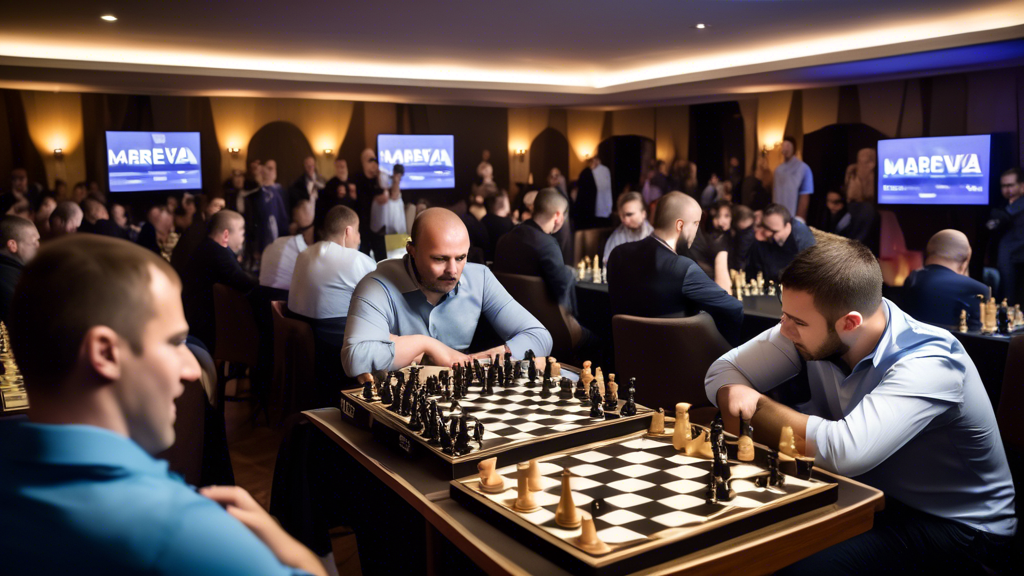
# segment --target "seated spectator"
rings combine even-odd
[[[731,228],[731,201],[723,199],[715,202],[710,208],[711,222],[711,231],[700,229],[691,246],[685,250],[680,249],[680,254],[686,256],[695,261],[708,276],[727,292],[731,291],[731,278],[729,272],[730,251],[732,247],[731,238],[729,233]]]
[[[336,206],[326,215],[321,233],[323,240],[312,245],[297,255],[288,294],[288,311],[310,323],[317,338],[339,348],[344,344],[345,326],[352,294],[360,280],[377,267],[376,262],[358,249],[361,242],[358,217],[354,210],[346,206]]]
[[[878,227],[879,221],[877,212],[872,204],[864,202],[847,202],[842,193],[834,191],[827,191],[826,204],[827,210],[822,222],[822,230],[860,242],[877,252],[880,231]]]
[[[188,321],[191,333],[201,340],[211,351],[215,343],[215,335],[213,289],[214,284],[224,284],[245,294],[249,293],[258,285],[256,280],[242,269],[237,258],[245,239],[245,218],[232,210],[222,210],[211,217],[207,236],[197,248],[186,265],[182,279],[183,286],[182,295],[185,316]]]
[[[334,163],[336,175],[326,182],[324,189],[318,194],[315,206],[314,229],[318,234],[323,227],[323,222],[327,214],[334,206],[343,205],[356,210],[356,184],[350,180],[347,162],[344,158],[337,158]]]
[[[731,204],[731,229],[732,233],[729,266],[729,270],[744,270],[748,259],[751,248],[756,240],[755,235],[755,220],[753,211],[748,207],[741,204]]]
[[[44,237],[48,235],[49,231],[49,218],[53,211],[57,205],[57,200],[52,194],[44,194],[40,201],[39,209],[36,212],[34,221],[39,232]]]
[[[40,233],[31,222],[16,216],[5,215],[0,218],[0,321],[8,323],[10,315],[10,304],[23,267],[33,259],[39,247]]]
[[[88,184],[85,182],[78,182],[72,189],[70,197],[68,200],[76,204],[78,204],[88,196],[89,192]]]
[[[83,213],[79,205],[73,202],[64,201],[59,203],[50,216],[49,224],[50,234],[49,239],[56,238],[66,235],[75,233],[81,224],[83,217]]]
[[[770,204],[765,208],[761,221],[756,227],[757,240],[752,247],[746,271],[748,279],[753,279],[759,271],[763,274],[765,282],[772,281],[778,283],[783,269],[803,250],[816,243],[814,235],[804,223],[792,218],[788,209],[780,204]]]
[[[345,340],[341,355],[345,372],[362,383],[372,378],[372,371],[399,369],[418,359],[428,364],[447,366],[470,359],[466,353],[481,320],[486,320],[505,345],[475,353],[475,357],[484,358],[507,352],[519,360],[530,349],[541,359],[551,352],[551,334],[506,291],[485,266],[465,262],[469,247],[468,233],[458,216],[442,207],[425,210],[414,222],[405,258],[383,261],[356,286],[348,312]]]
[[[710,314],[721,334],[731,342],[738,342],[743,318],[743,305],[710,279],[692,259],[677,254],[677,249],[689,247],[696,237],[702,214],[701,208],[695,199],[680,192],[672,192],[662,197],[659,202],[652,235],[641,241],[621,245],[611,253],[608,269],[609,298],[612,315],[623,314],[652,318],[670,315],[693,315],[702,310]]]
[[[226,202],[223,196],[216,192],[211,192],[203,198],[203,208],[193,219],[192,223],[181,236],[172,251],[170,260],[171,264],[179,274],[183,274],[185,266],[194,251],[208,234],[208,224],[213,215],[225,208]]]
[[[184,343],[189,329],[182,312],[179,279],[167,262],[130,242],[92,235],[78,235],[49,243],[25,269],[13,303],[10,327],[11,342],[31,403],[30,420],[0,423],[0,525],[11,527],[0,541],[5,574],[314,574],[326,574],[317,557],[290,536],[242,488],[215,485],[197,491],[168,470],[168,463],[151,457],[174,444],[175,398],[183,393],[182,381],[199,379],[199,364]]]
[[[611,234],[606,242],[602,260],[607,265],[612,250],[622,244],[642,240],[650,235],[653,231],[653,227],[648,221],[644,200],[640,193],[634,192],[628,192],[619,196],[617,203],[617,210],[620,224]]]
[[[95,223],[100,220],[109,220],[109,214],[106,207],[96,199],[91,197],[87,197],[80,204],[83,214],[83,223],[78,227],[78,232],[83,232],[94,233]]]
[[[136,241],[140,245],[159,255],[163,253],[163,247],[173,230],[173,218],[167,206],[161,205],[151,207],[147,214],[147,220],[143,225]]]
[[[487,214],[480,220],[487,232],[488,243],[485,253],[485,259],[493,262],[497,242],[515,226],[510,217],[511,210],[509,197],[505,192],[486,197],[484,204]]]
[[[532,190],[525,193],[522,198],[522,206],[516,215],[512,218],[520,222],[524,222],[532,217],[533,206],[538,193],[536,190]]]
[[[468,231],[470,242],[470,250],[468,254],[469,261],[480,264],[485,264],[487,260],[486,254],[488,249],[492,244],[487,227],[470,212],[467,211],[459,216]]]
[[[259,279],[260,286],[272,289],[269,295],[272,300],[288,300],[288,291],[292,281],[292,276],[298,255],[308,248],[312,235],[312,202],[308,200],[300,200],[293,212],[293,224],[299,232],[292,235],[279,237],[263,251],[260,264]]]
[[[946,327],[958,327],[961,310],[967,310],[967,328],[975,332],[981,329],[980,301],[978,295],[987,296],[990,290],[986,285],[968,276],[968,269],[972,253],[972,249],[966,236],[961,231],[946,229],[933,235],[926,246],[925,267],[911,273],[904,284],[906,290],[905,311],[918,320]]]

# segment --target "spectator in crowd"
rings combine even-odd
[[[558,167],[553,167],[549,172],[547,176],[547,183],[548,187],[552,187],[558,189],[563,196],[568,199],[570,198],[568,191],[566,179]]]
[[[641,190],[642,200],[645,206],[650,206],[666,193],[671,191],[667,189],[668,185],[667,178],[659,182],[656,178],[658,171],[653,168],[646,172]]]
[[[137,238],[140,231],[139,227],[133,223],[130,210],[125,204],[115,203],[110,208],[111,219],[121,230],[123,237],[133,242],[137,242]]]
[[[186,231],[181,236],[173,249],[170,261],[172,266],[179,274],[183,274],[187,263],[192,254],[208,235],[208,225],[213,215],[225,208],[226,202],[223,196],[216,192],[211,192],[203,197],[203,208]]]
[[[178,197],[173,195],[168,195],[165,201],[165,206],[168,212],[173,216],[175,211],[180,207],[181,203]]]
[[[967,310],[967,329],[976,331],[981,329],[980,301],[978,295],[987,296],[989,291],[986,285],[969,277],[968,272],[972,251],[968,238],[961,231],[946,229],[934,234],[927,244],[924,268],[913,271],[905,281],[905,311],[917,320],[947,327],[958,326],[961,310]]]
[[[577,229],[583,229],[604,227],[609,225],[614,202],[611,176],[608,168],[602,164],[601,159],[596,156],[589,161],[589,165],[581,172],[577,181],[577,196],[573,199],[576,224]]]
[[[846,173],[844,186],[849,203],[859,202],[870,204],[875,203],[876,191],[875,181],[877,166],[877,160],[876,151],[871,148],[865,148],[858,151],[856,163],[849,166]]]
[[[215,343],[215,313],[213,295],[213,285],[224,284],[244,294],[250,293],[259,283],[241,268],[237,256],[245,240],[245,226],[244,217],[236,212],[224,209],[213,215],[209,224],[208,235],[196,249],[186,265],[182,279],[183,286],[182,295],[185,316],[188,322],[190,332],[202,341],[210,350]]]
[[[0,542],[6,574],[174,574],[271,575],[326,574],[317,557],[290,536],[242,488],[213,485],[197,491],[168,470],[168,463],[152,458],[175,443],[175,400],[184,390],[182,382],[200,379],[200,366],[185,344],[189,327],[182,313],[179,278],[165,261],[128,242],[94,235],[82,235],[49,243],[25,269],[12,305],[11,341],[31,404],[29,420],[0,423],[0,474],[0,524],[9,528]],[[61,542],[61,552],[55,554],[47,542]]]
[[[1024,171],[1020,168],[1011,168],[1002,174],[1000,179],[1001,193],[1008,203],[1005,207],[994,209],[986,225],[993,235],[995,244],[996,262],[1000,278],[1000,292],[1002,297],[1007,299],[1012,304],[1024,304],[1024,280],[1020,276],[1024,271],[1024,215]]]
[[[163,253],[163,248],[173,230],[173,219],[166,205],[158,205],[150,208],[147,214],[147,220],[143,225],[136,242],[140,245],[159,255]]]
[[[105,205],[109,204],[108,203],[107,195],[106,191],[102,189],[99,183],[95,181],[90,181],[88,184],[88,195],[95,198]]]
[[[761,179],[756,176],[752,175],[744,177],[740,188],[739,197],[739,203],[750,208],[754,212],[758,214],[762,212],[771,202],[771,195],[765,187]]]
[[[681,191],[690,196],[696,198],[697,192],[697,168],[695,164],[684,159],[677,159],[674,164],[669,179],[668,187],[670,190]]]
[[[847,202],[842,193],[829,190],[826,196],[826,212],[823,216],[821,230],[861,242],[876,251],[879,240],[878,215],[872,204],[868,202]]]
[[[372,206],[374,202],[386,203],[389,199],[380,182],[380,172],[377,159],[372,149],[365,149],[361,156],[362,170],[352,178],[357,190],[356,209],[361,227],[360,233],[362,240],[360,250],[364,253],[369,255],[372,251],[374,259],[378,262],[386,258],[386,244],[383,232],[379,230],[371,230],[371,216]]]
[[[478,186],[474,185],[472,190],[468,198],[467,212],[478,220],[482,219],[486,213],[486,209],[485,204],[488,197],[498,194],[499,190],[495,183],[491,180]]]
[[[362,278],[377,268],[373,259],[358,250],[360,242],[358,215],[348,206],[334,206],[325,217],[322,230],[323,238],[297,255],[287,298],[288,309],[292,314],[309,323],[318,339],[334,347],[343,347],[346,321],[353,292]]]
[[[27,170],[18,166],[11,171],[11,184],[9,194],[13,195],[19,200],[24,200],[28,202],[31,210],[38,206],[40,198],[45,188],[41,184],[29,181]]]
[[[816,243],[814,235],[804,223],[792,218],[787,208],[779,204],[771,204],[765,210],[756,230],[758,237],[751,250],[747,267],[747,278],[754,278],[758,272],[763,274],[765,282],[772,281],[778,283],[783,269],[793,261],[800,252]]]
[[[323,191],[318,195],[315,206],[314,228],[319,236],[325,216],[334,206],[343,205],[355,210],[357,195],[355,183],[350,180],[349,171],[347,160],[338,157],[334,162],[335,174],[326,184]]]
[[[478,165],[476,170],[477,176],[483,178],[488,171],[493,175],[493,167],[489,161],[490,159],[490,154],[489,150],[485,149],[481,153],[481,161]]]
[[[513,220],[517,220],[520,222],[524,222],[532,217],[532,213],[535,200],[538,194],[538,190],[532,190],[525,193],[522,198],[522,206],[517,216],[515,214]]]
[[[268,159],[262,166],[262,180],[255,213],[248,218],[255,218],[255,231],[257,235],[254,239],[256,252],[252,255],[260,254],[268,246],[281,235],[288,233],[290,221],[286,191],[277,182],[276,160]]]
[[[68,185],[63,179],[57,178],[55,180],[53,189],[50,195],[57,198],[63,198],[67,196],[68,192]]]
[[[712,204],[719,200],[721,183],[718,178],[717,174],[712,174],[706,187],[701,194],[700,202],[703,209],[709,210]]]
[[[81,224],[83,217],[82,211],[77,203],[66,201],[59,203],[50,216],[49,225],[50,239],[57,238],[69,234],[75,233]]]
[[[33,259],[39,247],[40,234],[32,223],[20,217],[5,215],[0,218],[0,321],[8,324],[10,315],[10,306],[16,286],[21,275],[23,267]]]
[[[293,211],[297,203],[302,200],[311,200],[315,203],[319,195],[326,185],[325,179],[318,173],[316,165],[316,159],[312,156],[308,156],[303,161],[303,175],[298,178],[288,190],[289,209]]]
[[[698,233],[702,212],[697,200],[680,192],[672,192],[660,198],[652,235],[640,241],[621,245],[612,252],[608,265],[608,279],[611,313],[632,315],[651,318],[677,314],[693,315],[702,310],[711,315],[719,331],[729,342],[738,342],[743,316],[742,304],[710,279],[693,260],[677,254],[677,250],[690,248]]]
[[[89,192],[88,184],[85,182],[77,182],[72,190],[70,198],[68,200],[77,204],[79,203],[87,197]]]
[[[784,160],[774,171],[772,198],[773,203],[782,205],[793,215],[802,222],[806,222],[807,213],[810,202],[810,195],[814,193],[813,176],[809,167],[795,155],[797,150],[796,140],[790,136],[785,136],[781,148],[782,156]]]
[[[346,373],[362,383],[371,378],[372,371],[397,369],[422,356],[424,363],[447,366],[476,357],[485,358],[509,351],[514,358],[522,358],[529,349],[541,359],[550,353],[552,342],[550,333],[505,290],[486,267],[465,262],[469,246],[468,234],[457,215],[443,208],[432,208],[425,211],[414,221],[406,257],[382,262],[356,286],[348,313],[342,361]],[[485,319],[505,344],[470,355],[461,351],[468,350],[481,319]],[[429,328],[422,310],[430,310]]]
[[[736,191],[740,190],[744,176],[744,172],[737,157],[731,156],[729,160],[728,173],[728,180],[731,186],[731,190]]]
[[[297,229],[295,234],[280,237],[264,250],[262,254],[259,275],[259,285],[265,289],[270,300],[288,300],[288,291],[291,284],[297,257],[308,247],[312,239],[311,234],[306,234],[312,232],[312,201],[308,200],[300,200],[293,211],[293,221],[301,231]]]
[[[731,209],[731,243],[729,265],[730,270],[744,270],[752,247],[756,240],[755,233],[755,220],[753,211],[748,207],[741,204],[732,204]]]
[[[94,198],[88,197],[79,204],[83,214],[83,221],[78,230],[80,232],[94,233],[96,223],[101,220],[109,220],[109,215],[107,207]]]
[[[510,201],[507,193],[503,192],[485,198],[486,215],[480,221],[487,233],[488,244],[485,250],[485,259],[493,262],[497,242],[514,227],[511,217]]]
[[[606,241],[602,261],[607,266],[611,253],[617,246],[627,243],[642,240],[653,233],[653,227],[648,221],[644,200],[638,192],[628,192],[621,195],[617,202],[617,209],[620,225],[614,230]]]
[[[230,207],[233,210],[238,210],[238,200],[240,195],[244,198],[246,191],[251,191],[258,188],[257,182],[247,182],[245,172],[239,169],[234,169],[229,177],[224,183],[222,187],[222,194],[225,199],[226,206]]]
[[[57,200],[53,194],[44,194],[41,199],[39,208],[36,212],[35,217],[35,224],[40,234],[44,237],[49,236],[49,218],[57,205]],[[65,190],[65,196],[67,195]]]

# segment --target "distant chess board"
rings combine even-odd
[[[445,455],[438,445],[429,443],[421,434],[408,429],[410,418],[391,411],[375,396],[373,401],[364,400],[361,389],[345,391],[342,395],[342,414],[358,422],[362,411],[371,415],[374,422],[388,428],[390,433],[396,433],[395,444],[411,453],[415,447],[423,448],[453,468],[452,477],[473,473],[479,460],[499,455],[499,465],[514,464],[517,460],[598,440],[611,438],[647,428],[653,411],[638,404],[636,416],[620,417],[618,410],[606,412],[603,418],[595,419],[590,417],[590,407],[582,406],[579,399],[560,399],[557,384],[548,398],[543,398],[540,376],[532,386],[526,378],[517,378],[512,386],[495,385],[493,395],[481,396],[481,387],[471,386],[468,397],[458,400],[462,409],[481,422],[485,429],[481,443],[471,442],[471,452],[461,456]],[[436,395],[429,398],[438,400],[438,407],[444,417],[460,417],[461,411],[451,412],[451,401],[443,401]],[[423,383],[428,376],[437,376],[443,367],[421,367],[420,379]],[[576,383],[579,374],[563,364],[561,374]],[[619,408],[625,403],[624,388],[620,386]],[[409,368],[403,370],[408,377]]]
[[[506,530],[571,572],[607,576],[642,570],[788,518],[837,502],[838,485],[815,477],[805,481],[787,474],[783,486],[763,488],[742,479],[765,471],[767,449],[757,444],[755,460],[746,464],[730,459],[735,498],[727,502],[707,503],[705,494],[712,461],[682,455],[673,448],[670,437],[651,437],[642,432],[610,441],[605,441],[540,458],[543,491],[532,493],[541,510],[523,515],[512,508],[517,496],[517,473],[514,463],[498,469],[505,480],[505,492],[491,495],[480,491],[478,475],[452,481],[451,497]],[[562,468],[569,468],[574,476],[570,481],[574,503],[580,512],[593,514],[598,537],[612,549],[603,555],[592,555],[574,544],[582,529],[566,529],[554,523],[561,492]],[[604,501],[599,514],[593,511],[594,500]],[[731,454],[735,456],[735,446],[729,445]]]

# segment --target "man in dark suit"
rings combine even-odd
[[[183,288],[182,297],[186,319],[190,327],[190,332],[200,339],[208,348],[213,349],[215,337],[213,288],[214,284],[223,284],[247,294],[258,285],[257,280],[242,269],[237,259],[237,254],[241,249],[245,239],[245,218],[233,210],[222,210],[211,217],[208,236],[196,249],[185,268],[182,277]]]
[[[788,209],[782,205],[773,203],[766,207],[761,220],[756,229],[757,239],[751,250],[747,268],[747,278],[754,278],[758,272],[762,272],[766,282],[770,280],[778,283],[783,269],[791,263],[801,251],[816,243],[815,237],[808,226],[799,220],[792,218]]]
[[[4,215],[0,217],[0,321],[8,322],[11,302],[15,288],[20,278],[23,268],[35,255],[39,247],[40,236],[36,227],[32,222],[18,216]]]
[[[980,301],[976,295],[988,296],[989,289],[986,285],[967,276],[972,252],[968,239],[961,231],[947,229],[936,233],[929,241],[926,248],[925,267],[910,274],[905,283],[906,295],[904,310],[917,320],[946,327],[959,325],[960,310],[967,310],[967,322],[968,330],[981,330]]]
[[[497,242],[515,226],[509,215],[511,211],[508,194],[500,193],[485,198],[484,203],[487,212],[480,221],[486,229],[489,243],[485,250],[486,260],[493,261],[496,249]],[[563,222],[563,228],[568,224]]]
[[[670,315],[692,315],[702,310],[710,314],[720,332],[730,343],[738,344],[743,316],[742,304],[713,282],[694,260],[676,254],[678,244],[689,247],[693,242],[699,228],[702,211],[696,200],[680,192],[673,192],[660,198],[655,217],[653,234],[640,241],[621,245],[612,252],[608,266],[608,278],[611,313],[653,318]]]

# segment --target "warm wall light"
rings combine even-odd
[[[63,152],[62,148],[56,148],[53,150],[54,156],[57,160],[63,159]]]
[[[227,150],[233,156],[237,156],[240,151],[240,149],[236,147],[228,147]]]
[[[105,15],[101,16],[101,19],[107,22],[114,22],[118,20],[117,17],[107,14],[109,15]]]
[[[527,150],[522,148],[515,150],[515,154],[518,160],[521,162],[525,161],[525,157]]]
[[[329,148],[325,148],[323,151],[324,155],[326,156],[330,156],[333,154],[333,150]]]

